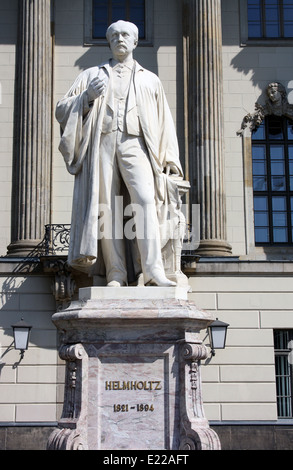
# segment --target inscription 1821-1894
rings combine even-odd
[[[162,390],[162,386],[161,381],[139,381],[135,380],[133,381],[105,381],[105,390],[108,391],[153,391]],[[153,403],[150,404],[146,403],[135,403],[137,404],[130,403],[113,403],[113,411],[116,413],[125,413],[129,412],[133,410],[139,412],[154,412],[155,408]]]

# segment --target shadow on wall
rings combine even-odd
[[[29,348],[26,352],[22,361],[25,364],[36,364],[40,361],[41,350],[51,350],[55,357],[57,345],[57,331],[51,320],[52,315],[56,312],[56,307],[55,300],[51,288],[53,277],[43,273],[40,261],[34,258],[28,258],[21,262],[15,263],[7,258],[0,258],[0,262],[2,269],[0,281],[1,285],[0,298],[0,376],[4,366],[12,366],[12,368],[16,368],[20,362],[19,351],[14,349],[13,331],[11,325],[23,319],[32,326],[30,338]],[[9,264],[10,268],[13,263],[17,265],[12,269],[7,269],[5,274],[5,265]]]
[[[243,48],[231,61],[230,65],[241,74],[245,75],[252,84],[256,91],[255,90],[257,100],[260,104],[264,104],[266,99],[266,89],[268,84],[274,82],[281,82],[289,91],[293,89],[292,70],[288,68],[288,64],[292,63],[293,59],[293,54],[291,48],[287,48],[285,52],[283,48],[253,48]],[[290,99],[290,94],[288,95],[289,101],[293,101]],[[249,112],[254,112],[252,108]]]

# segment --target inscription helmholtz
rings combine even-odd
[[[108,391],[117,391],[121,390],[126,391],[140,390],[149,391],[155,391],[162,390],[162,388],[161,381],[105,381],[105,390]]]

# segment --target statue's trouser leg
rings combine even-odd
[[[106,278],[108,283],[112,281],[118,281],[122,285],[127,284],[127,275],[125,253],[125,246],[123,238],[123,213],[118,207],[114,208],[118,201],[116,197],[120,195],[121,183],[121,178],[117,164],[116,155],[116,132],[112,132],[101,136],[100,151],[100,174],[99,201],[100,211],[104,212],[100,222],[100,229],[101,245],[106,271]]]
[[[131,202],[134,206],[137,242],[140,255],[145,284],[153,278],[164,275],[164,269],[161,255],[161,251],[159,227],[155,202],[155,198],[154,177],[147,149],[143,137],[133,137],[123,133],[118,132],[117,147],[117,162],[123,179],[130,195]]]
[[[159,228],[155,203],[154,177],[143,137],[134,137],[117,131],[102,137],[101,144],[100,191],[100,200],[111,209],[112,227],[123,224],[123,213],[114,213],[115,196],[120,195],[120,178],[122,177],[128,190],[135,214],[135,218],[137,240],[145,282],[164,274],[164,270],[161,255]],[[125,260],[123,240],[113,236],[112,239],[102,239],[102,248],[105,260],[107,276],[107,282],[114,279],[121,282],[121,278],[125,279]],[[125,227],[124,234],[131,237],[133,233],[130,227]]]

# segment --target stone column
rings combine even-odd
[[[186,178],[191,182],[190,204],[200,204],[200,244],[197,252],[202,256],[226,256],[231,254],[231,248],[226,239],[226,215],[224,185],[223,136],[223,99],[221,14],[221,0],[183,0],[183,26],[185,85],[186,144]]]
[[[51,128],[52,54],[52,49],[50,27],[50,0],[19,0],[19,22],[15,93],[14,160],[13,175],[11,243],[8,248],[8,256],[23,256],[32,255],[43,238],[44,234],[44,225],[50,222],[51,174]]]

